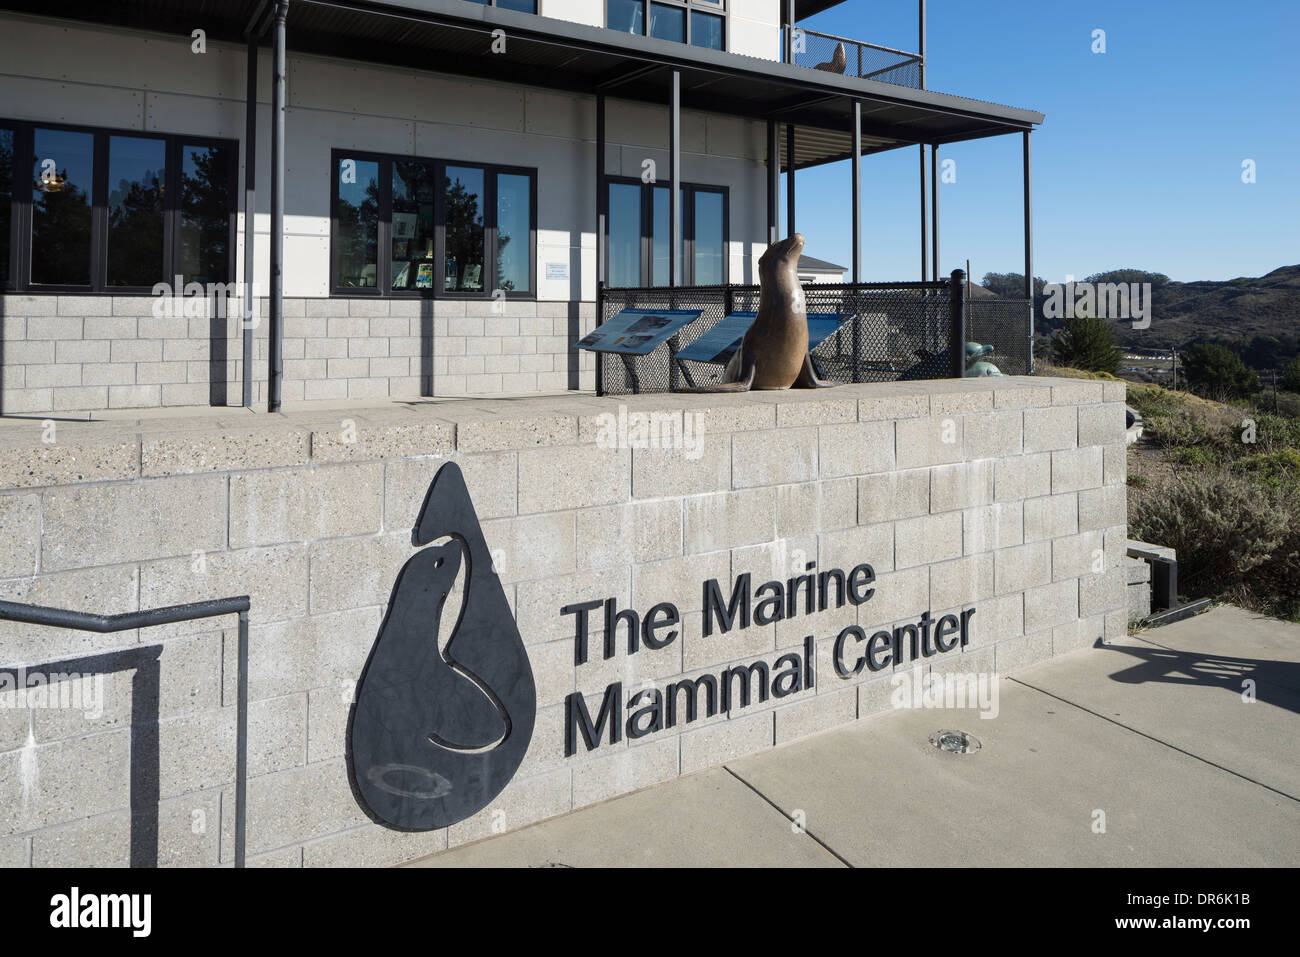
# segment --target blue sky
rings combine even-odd
[[[1053,282],[1127,265],[1162,272],[1179,281],[1257,276],[1300,259],[1300,1],[1223,2],[1163,0],[928,0],[928,88],[1043,112],[1047,120],[1033,135],[1035,273]],[[944,147],[939,156],[955,159],[957,182],[941,185],[942,270],[946,273],[970,258],[972,273],[1023,271],[1020,136],[1011,135]],[[869,281],[919,277],[918,158],[915,146],[863,159],[863,277]],[[846,162],[798,173],[797,226],[807,239],[807,254],[846,265],[850,264],[849,167]],[[801,23],[808,28],[907,50],[917,46],[916,0],[850,0]],[[1106,30],[1106,54],[1092,53],[1094,29]],[[1256,183],[1242,183],[1242,162],[1256,161]]]

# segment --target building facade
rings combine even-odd
[[[0,36],[6,72],[0,86],[0,265],[4,279],[0,414],[38,414],[168,406],[245,405],[278,409],[280,401],[533,393],[593,388],[595,366],[573,344],[594,325],[597,277],[613,287],[756,282],[755,260],[774,235],[777,174],[846,156],[849,108],[858,110],[860,152],[1030,129],[1041,115],[915,90],[861,66],[866,45],[849,46],[857,65],[835,71],[844,43],[822,55],[782,25],[826,5],[737,0],[654,3],[629,0],[505,0],[489,5],[459,0],[379,4],[233,3],[219,16],[200,3],[72,4],[53,19],[38,4],[6,4]]]

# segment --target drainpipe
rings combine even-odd
[[[271,150],[271,247],[270,251],[269,346],[268,412],[280,412],[283,368],[283,311],[284,156],[285,136],[285,52],[286,22],[289,5],[288,0],[278,0],[275,7],[273,34],[272,135]]]
[[[244,265],[244,305],[242,377],[242,406],[252,409],[252,370],[255,303],[253,289],[253,279],[255,271],[255,227],[256,192],[255,188],[258,46],[255,38],[250,38],[247,47],[245,162]]]

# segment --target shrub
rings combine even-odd
[[[1180,588],[1186,595],[1230,600],[1269,613],[1293,617],[1300,614],[1300,493],[1294,488],[1270,488],[1243,475],[1224,470],[1179,477],[1166,484],[1132,492],[1130,512],[1130,536],[1177,549]]]
[[[1224,346],[1208,343],[1194,343],[1183,354],[1182,370],[1190,387],[1201,395],[1216,399],[1239,398],[1250,396],[1259,390],[1258,376],[1253,370],[1247,367],[1239,355]]]
[[[1232,468],[1237,473],[1251,476],[1257,483],[1274,488],[1283,488],[1300,486],[1300,448],[1284,447],[1275,450],[1246,456],[1234,462]]]
[[[1127,389],[1127,403],[1138,411],[1145,419],[1149,416],[1169,415],[1186,406],[1187,398],[1185,394],[1168,390],[1156,385],[1138,385],[1130,384]]]
[[[1300,356],[1296,356],[1286,368],[1280,381],[1280,387],[1284,390],[1294,393],[1300,393]]]
[[[1053,358],[1057,364],[1094,372],[1103,372],[1114,375],[1119,369],[1123,355],[1116,345],[1113,329],[1106,320],[1093,317],[1076,317],[1066,321],[1064,329],[1053,341]]]

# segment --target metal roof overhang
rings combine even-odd
[[[288,50],[591,94],[602,90],[615,97],[668,105],[671,71],[680,71],[682,108],[795,124],[795,170],[850,157],[852,101],[861,101],[863,155],[919,143],[944,144],[1031,129],[1044,120],[1041,113],[707,49],[458,0],[291,0],[286,35]],[[268,0],[65,0],[56,7],[56,18],[187,35],[202,27],[210,39],[243,42],[248,31],[265,29],[273,3]],[[49,17],[52,8],[37,0],[7,0],[0,8]],[[507,53],[491,53],[491,32],[505,30]],[[782,169],[789,169],[781,136]]]

